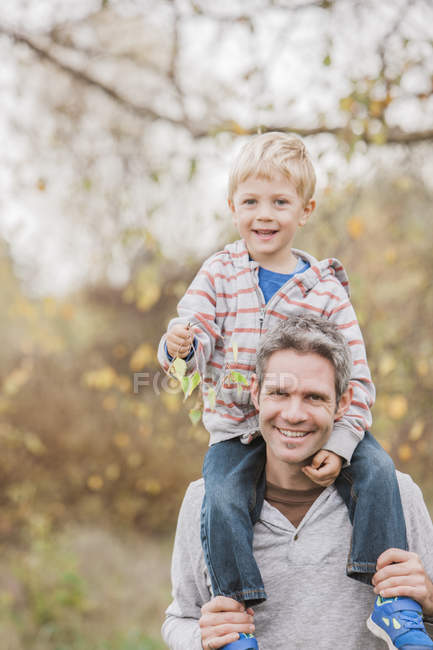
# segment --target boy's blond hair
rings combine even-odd
[[[310,157],[302,140],[297,135],[278,132],[270,132],[252,137],[242,148],[233,162],[229,176],[228,199],[232,201],[238,185],[254,175],[271,181],[276,172],[280,172],[293,182],[298,193],[306,205],[313,195],[316,181],[316,175]]]

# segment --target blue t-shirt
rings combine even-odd
[[[295,270],[289,274],[278,273],[259,267],[258,276],[260,289],[262,290],[266,302],[267,304],[274,294],[291,278],[296,274],[302,273],[307,270],[310,266],[309,262],[299,258]]]

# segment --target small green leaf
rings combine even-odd
[[[216,405],[216,392],[214,388],[212,387],[210,387],[208,391],[208,400],[211,410],[214,410]]]
[[[249,383],[246,377],[241,373],[237,371],[231,371],[230,376],[232,382],[236,383],[248,386],[250,384]]]
[[[327,55],[326,55],[322,62],[323,64],[323,65],[327,66],[331,65],[331,58],[329,54]]]
[[[199,409],[191,409],[189,412],[189,417],[191,421],[194,426],[198,424],[202,416],[202,411]]]
[[[181,385],[184,395],[185,399],[187,398],[187,394],[189,389],[190,379],[190,377],[188,376],[183,376],[180,381]]]
[[[201,378],[199,372],[196,370],[192,376],[184,377],[182,379],[182,388],[186,399],[192,394],[195,389],[201,382]]]
[[[184,377],[186,372],[187,366],[186,362],[182,359],[178,357],[177,357],[172,364],[172,371],[176,378],[181,382],[183,377]]]

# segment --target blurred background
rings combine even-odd
[[[181,395],[160,373],[154,350],[179,299],[204,258],[236,237],[226,205],[226,181],[229,162],[250,133],[279,129],[303,135],[318,172],[317,210],[296,244],[320,258],[334,256],[343,261],[351,280],[352,298],[365,336],[371,369],[378,390],[373,432],[393,457],[399,470],[413,474],[433,512],[432,332],[433,314],[432,200],[433,196],[433,7],[430,0],[220,0],[3,0],[0,7],[0,308],[0,445],[0,646],[5,650],[156,650],[163,648],[158,629],[170,598],[169,561],[178,508],[188,482],[199,477],[208,438],[200,424],[192,425]]]

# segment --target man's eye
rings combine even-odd
[[[323,401],[323,397],[321,395],[315,394],[311,394],[309,397],[311,401],[320,402],[318,401]]]

